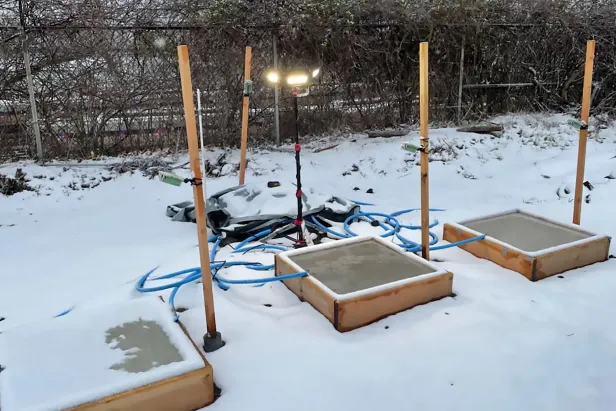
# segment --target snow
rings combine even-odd
[[[0,340],[6,359],[2,361],[5,369],[0,375],[1,408],[5,411],[30,411],[68,408],[106,397],[118,393],[203,368],[203,361],[179,326],[173,322],[171,314],[163,302],[155,297],[146,297],[83,310],[78,309],[67,315],[53,319],[16,327],[0,336]],[[151,352],[161,352],[155,348],[147,350],[144,358],[140,359],[139,346],[126,349],[119,340],[128,340],[126,323],[143,321],[143,328],[151,328],[146,321],[159,325],[173,346],[178,350],[181,360],[170,362],[137,372],[126,370],[121,365],[131,361],[150,363]],[[152,332],[145,337],[149,344],[158,335]],[[114,327],[119,327],[119,335],[112,340]],[[137,335],[136,343],[143,336]]]
[[[248,183],[218,197],[218,203],[235,219],[241,220],[242,218],[267,215],[295,216],[297,212],[297,202],[295,181],[277,181],[279,186],[269,188],[266,182]],[[320,193],[315,188],[303,187],[303,202],[304,211],[325,207],[336,212],[348,212],[353,207],[352,203],[342,204],[337,201],[334,196]]]
[[[235,286],[226,292],[214,287],[217,324],[227,345],[207,356],[222,394],[207,410],[302,411],[345,409],[417,409],[469,411],[546,410],[613,410],[616,403],[616,341],[614,292],[616,264],[613,259],[536,282],[456,248],[431,252],[435,265],[454,273],[454,296],[408,310],[352,332],[340,334],[310,305],[301,302],[279,282],[259,287]],[[71,307],[77,307],[66,318],[93,304],[120,302],[137,297],[134,286],[136,278],[160,264],[159,274],[199,265],[195,224],[174,222],[165,216],[165,206],[191,198],[191,186],[174,187],[134,174],[123,174],[94,188],[66,188],[73,181],[100,177],[101,168],[44,168],[24,163],[0,167],[0,173],[10,174],[20,165],[30,177],[39,173],[57,178],[31,181],[42,186],[40,195],[30,192],[0,199],[0,313],[0,332],[6,333],[26,322],[45,321]],[[566,124],[566,116],[531,116],[498,117],[506,128],[500,138],[457,132],[453,129],[430,130],[433,157],[430,166],[430,206],[447,210],[430,214],[444,224],[520,207],[564,224],[572,221],[578,131]],[[414,131],[404,138],[372,139],[359,135],[344,139],[316,139],[302,147],[302,178],[305,185],[341,197],[377,204],[363,209],[387,213],[420,205],[418,155],[400,150],[401,141],[417,142],[418,133]],[[585,177],[595,186],[582,209],[582,229],[602,235],[616,234],[616,191],[609,176],[616,168],[616,125],[595,129],[591,120]],[[295,173],[294,157],[290,146],[282,150],[250,150],[247,182],[291,181]],[[175,306],[187,309],[179,315],[195,341],[199,343],[205,331],[200,284],[189,284],[178,292]],[[221,270],[221,275],[233,279],[263,277],[274,273],[252,271],[242,266]],[[237,175],[233,173],[205,183],[209,194],[237,185]],[[273,264],[273,253],[252,252],[235,258]],[[365,222],[351,225],[358,235],[381,235],[381,229]],[[419,211],[399,217],[401,223],[419,225]],[[420,232],[405,230],[402,235],[419,243]],[[230,246],[218,253],[217,260],[232,258]],[[313,149],[339,142],[335,149],[314,153]],[[10,358],[0,350],[0,364],[7,364]],[[240,153],[232,151],[227,158],[236,163]],[[431,230],[442,239],[442,224]],[[65,365],[58,374],[80,364]],[[205,153],[214,158],[221,150]]]

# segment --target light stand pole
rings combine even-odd
[[[293,223],[297,232],[296,247],[302,247],[312,244],[310,236],[305,234],[306,224],[303,218],[303,208],[302,199],[303,195],[301,181],[301,165],[300,158],[301,146],[299,142],[298,97],[308,96],[309,92],[309,88],[314,78],[318,76],[320,69],[293,68],[281,73],[275,69],[267,72],[267,80],[277,86],[279,85],[281,78],[283,78],[287,85],[291,87],[292,91],[293,107],[295,134],[295,142],[294,146],[296,169],[296,187],[297,209],[297,216]],[[282,229],[287,230],[287,225]]]
[[[296,181],[297,213],[297,217],[294,223],[297,228],[298,235],[297,242],[298,247],[306,246],[306,242],[304,236],[304,224],[302,212],[303,211],[302,198],[301,173],[300,153],[301,149],[299,141],[298,107],[298,92],[294,90],[293,93],[293,105],[295,129],[295,147],[294,145],[296,168]]]

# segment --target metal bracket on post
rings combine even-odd
[[[310,87],[308,86],[304,87],[297,87],[293,89],[293,95],[297,97],[304,97],[309,95],[310,91]]]
[[[418,149],[419,152],[428,154],[429,138],[425,137],[420,137],[420,146]]]

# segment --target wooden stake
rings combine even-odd
[[[588,131],[590,108],[590,104],[592,85],[593,69],[595,49],[595,40],[589,40],[587,44],[585,68],[582,103],[581,120],[587,126],[580,128],[577,166],[576,185],[575,189],[573,223],[577,225],[580,225],[582,202],[585,165]]]
[[[194,196],[197,225],[201,272],[207,333],[213,337],[217,334],[212,286],[210,261],[207,237],[207,228],[204,197],[204,187],[199,160],[199,149],[192,86],[188,49],[186,45],[180,45],[178,49],[178,54],[185,119],[190,161],[190,165],[194,176],[193,192]]]
[[[430,240],[429,231],[429,195],[428,164],[429,160],[428,155],[429,144],[428,133],[428,111],[429,105],[428,72],[428,43],[424,42],[420,44],[420,139],[420,147],[421,153],[420,157],[421,187],[421,221],[422,257],[429,261],[429,244]]]
[[[249,105],[249,96],[244,94],[243,100],[241,143],[240,164],[239,183],[240,185],[244,184],[245,178],[246,158],[248,131]],[[244,82],[250,80],[251,68],[251,47],[246,47],[245,55],[244,78]]]

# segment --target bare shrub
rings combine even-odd
[[[430,42],[430,120],[439,125],[457,120],[460,55],[464,44],[464,85],[482,85],[463,89],[462,118],[470,121],[508,112],[559,111],[576,112],[581,99],[585,45],[588,38],[597,40],[593,113],[613,113],[616,108],[616,46],[613,24],[616,19],[616,0],[581,2],[573,8],[568,0],[476,0],[472,1],[348,0],[207,0],[139,0],[125,3],[107,0],[24,0],[23,19],[27,28],[43,142],[47,157],[85,158],[103,154],[113,155],[135,151],[185,148],[184,123],[177,65],[176,45],[189,44],[194,88],[203,92],[205,142],[210,145],[236,146],[239,142],[244,47],[253,46],[252,77],[255,82],[251,103],[250,144],[270,144],[273,140],[273,89],[262,80],[265,69],[273,64],[272,43],[276,36],[280,64],[322,64],[322,74],[310,95],[300,101],[300,131],[304,135],[372,129],[415,123],[418,118],[418,43]],[[6,28],[0,46],[0,102],[0,159],[18,150],[34,151],[22,54],[23,46],[19,31]],[[280,106],[282,139],[293,134],[292,110],[288,90],[282,90]],[[19,25],[17,0],[0,0],[0,20],[6,27]],[[519,86],[497,87],[492,85],[514,83]]]

